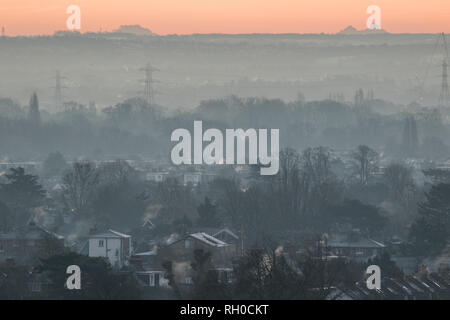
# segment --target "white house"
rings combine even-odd
[[[104,257],[108,259],[112,266],[116,268],[120,268],[128,264],[129,259],[131,255],[132,249],[131,236],[110,229],[103,233],[96,234],[89,236],[89,248],[88,255],[91,257]]]
[[[148,172],[146,175],[146,180],[148,181],[159,182],[163,182],[168,176],[168,172]]]
[[[194,186],[198,185],[201,181],[202,177],[202,173],[198,172],[192,172],[188,173],[185,173],[183,176],[183,181],[184,185],[192,184]]]

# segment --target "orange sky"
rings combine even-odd
[[[81,32],[97,31],[101,28],[105,31],[110,31],[124,24],[139,24],[159,34],[222,33],[334,33],[350,25],[360,29],[365,28],[367,18],[366,9],[369,5],[378,5],[382,11],[382,28],[390,32],[399,33],[450,32],[450,0],[272,0],[69,0],[0,0],[0,25],[5,27],[7,35],[25,35],[50,34],[57,30],[65,30],[67,17],[66,8],[72,4],[80,6],[82,15]]]

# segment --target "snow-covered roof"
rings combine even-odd
[[[228,244],[214,237],[202,232],[198,233],[194,233],[189,235],[189,237],[191,237],[203,242],[203,243],[207,244],[211,246],[217,247],[221,247],[228,246]]]
[[[151,250],[153,251],[149,251],[137,253],[133,254],[136,256],[153,256],[157,254],[157,251],[155,250]]]
[[[328,246],[330,247],[339,248],[385,248],[385,245],[381,243],[371,239],[367,238],[362,238],[356,241],[332,241],[328,242]]]
[[[83,240],[85,241],[76,242],[71,246],[71,250],[80,254],[84,255],[88,255],[89,251],[89,247],[88,242],[87,240]]]
[[[107,231],[102,233],[91,235],[90,238],[130,238],[131,236],[110,229]]]
[[[154,229],[155,227],[154,223],[149,219],[148,219],[143,223],[142,227],[145,227],[150,229]]]
[[[226,233],[230,235],[232,237],[236,239],[239,239],[239,237],[229,229],[227,228],[223,228],[225,229],[222,229],[214,234],[212,235],[215,237],[220,234],[222,233]]]
[[[0,239],[9,240],[18,240],[16,239],[25,240],[38,240],[43,239],[46,235],[51,237],[63,241],[64,237],[48,230],[33,223],[30,224],[25,226],[4,234],[0,234]]]

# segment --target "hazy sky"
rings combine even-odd
[[[65,30],[67,17],[66,8],[70,5],[78,5],[81,9],[81,32],[102,30],[107,31],[113,30],[124,24],[139,24],[159,34],[223,33],[335,33],[349,25],[361,29],[365,28],[367,18],[366,9],[369,5],[376,5],[381,8],[383,29],[393,33],[408,32],[414,33],[437,32],[450,32],[450,0],[300,0],[69,0],[0,0],[0,25],[5,27],[7,35],[51,34],[56,30]]]

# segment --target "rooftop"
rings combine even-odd
[[[92,235],[88,238],[130,238],[131,236],[109,229],[109,230],[105,232]]]
[[[201,232],[202,233],[194,233],[189,235],[188,237],[191,237],[203,242],[203,243],[207,244],[211,246],[217,247],[221,247],[228,246],[228,244],[216,238],[205,233]]]
[[[361,238],[359,239],[354,241],[344,240],[345,241],[339,240],[329,241],[328,244],[329,247],[338,248],[383,248],[387,247],[383,244],[374,240],[367,238]]]
[[[7,240],[21,239],[22,240],[38,240],[42,239],[47,236],[61,240],[65,238],[64,237],[48,230],[33,223],[31,223],[26,226],[17,229],[7,233],[0,234],[0,239]]]

